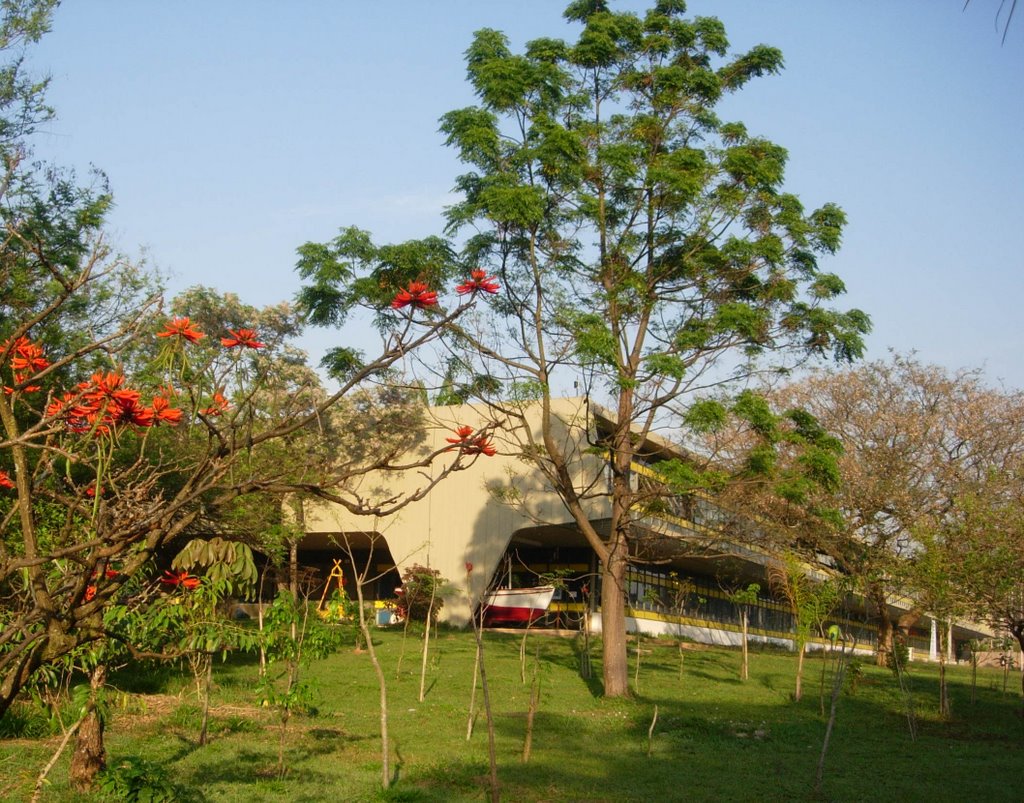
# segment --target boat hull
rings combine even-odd
[[[499,589],[492,592],[485,598],[483,617],[483,624],[487,626],[525,624],[531,623],[544,616],[553,597],[555,590],[553,586],[507,589]]]

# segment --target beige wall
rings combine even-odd
[[[523,433],[514,433],[506,422],[494,434],[492,441],[498,452],[494,457],[479,455],[469,467],[446,478],[423,499],[407,506],[391,518],[378,520],[352,516],[341,506],[322,504],[306,506],[306,531],[311,534],[372,531],[384,537],[400,573],[416,563],[435,568],[458,589],[445,602],[443,617],[457,626],[468,623],[471,594],[474,601],[483,593],[513,533],[522,528],[572,522],[559,498],[546,487],[543,477],[532,464],[517,456],[523,452]],[[587,411],[582,399],[558,399],[553,408],[559,420],[556,435],[562,445],[577,452],[580,483],[602,476],[602,460],[582,453],[586,446]],[[431,409],[432,424],[425,445],[430,449],[442,449],[459,425],[485,427],[490,413],[484,407],[465,405]],[[375,477],[363,486],[378,489],[376,493],[406,493],[427,484],[427,477],[419,471]],[[539,441],[539,408],[529,409],[527,423]],[[473,563],[472,588],[467,589],[466,562]],[[592,519],[606,515],[601,509],[590,510]],[[510,496],[510,501],[500,501],[503,493]]]

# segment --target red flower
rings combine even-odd
[[[500,287],[494,276],[487,276],[485,271],[481,269],[471,270],[471,278],[458,285],[456,291],[459,295],[463,295],[480,291],[495,294],[499,291]]]
[[[20,337],[15,340],[11,347],[11,358],[10,362],[12,370],[20,372],[28,371],[37,372],[47,368],[51,363],[44,357],[43,347],[32,343],[27,337]]]
[[[467,574],[471,574],[473,570],[474,566],[472,562],[467,561],[466,563],[465,561],[465,567]]]
[[[90,498],[94,498],[97,494],[97,490],[94,482],[88,486],[85,491],[85,495]],[[103,486],[100,486],[98,493],[102,496],[105,490]]]
[[[157,423],[162,422],[174,425],[180,423],[182,416],[182,410],[175,408],[171,408],[169,399],[164,396],[157,396],[153,397],[152,406],[152,411],[156,419]]]
[[[224,347],[231,348],[240,346],[255,349],[264,348],[265,344],[256,340],[257,334],[256,329],[246,328],[241,328],[237,330],[228,330],[231,337],[222,337],[221,342]]]
[[[466,455],[483,454],[487,456],[494,456],[497,452],[487,435],[473,435],[474,431],[472,427],[464,425],[455,430],[457,437],[445,439],[453,445],[449,450],[458,448],[461,453]]]
[[[423,309],[437,304],[437,295],[435,291],[430,291],[425,283],[415,281],[409,283],[407,289],[400,290],[396,295],[391,304],[392,309],[400,309],[410,305],[415,308]]]
[[[5,341],[0,347],[0,351],[8,351],[13,377],[16,384],[20,385],[51,364],[45,357],[42,347],[32,343],[27,337],[22,336],[13,341]],[[42,388],[38,385],[30,385],[22,388],[22,392],[35,392]],[[14,392],[14,388],[5,386],[4,391],[8,396]]]
[[[15,484],[10,477],[7,471],[0,469],[0,487],[12,489],[15,488]]]
[[[477,436],[469,446],[463,448],[463,453],[468,454],[483,454],[486,456],[494,456],[496,453],[496,448],[491,444],[490,439],[486,436]]]
[[[189,317],[180,317],[166,323],[164,331],[157,333],[157,337],[165,338],[172,337],[178,337],[192,343],[196,343],[206,335],[192,326]]]
[[[124,375],[113,372],[96,372],[91,378],[89,382],[77,385],[83,393],[84,398],[90,402],[97,403],[113,397],[124,383]]]
[[[95,585],[90,585],[86,588],[83,600],[87,602],[92,600],[95,596],[97,590]]]
[[[47,407],[46,412],[47,417],[61,418],[72,432],[80,433],[88,431],[97,417],[99,405],[87,402],[81,394],[71,393],[66,393],[59,399],[53,399]]]
[[[154,409],[140,405],[140,395],[137,391],[125,390],[116,392],[107,409],[104,421],[113,424],[128,424],[141,427],[151,427],[154,423]]]
[[[178,572],[166,571],[160,582],[170,586],[178,586],[183,587],[188,590],[193,590],[200,585],[200,581],[199,577],[191,576],[185,569]]]
[[[201,411],[202,414],[210,416],[218,416],[227,411],[230,405],[228,401],[219,390],[213,394],[211,405]]]
[[[450,437],[446,439],[448,443],[457,444],[463,444],[468,440],[474,431],[473,427],[467,426],[464,425],[455,430],[457,437],[453,438]]]

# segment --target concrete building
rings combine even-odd
[[[442,618],[455,625],[465,625],[488,588],[533,586],[556,577],[558,589],[544,624],[566,628],[580,628],[586,615],[592,630],[600,631],[598,560],[560,501],[532,462],[518,457],[523,448],[497,425],[491,436],[496,455],[478,455],[471,466],[444,479],[426,497],[387,519],[376,520],[353,516],[340,506],[320,503],[305,506],[305,537],[299,548],[304,563],[319,568],[325,577],[339,558],[350,581],[353,573],[341,545],[349,544],[361,569],[369,566],[374,580],[365,591],[368,599],[392,599],[403,571],[416,564],[435,569],[452,584],[445,597]],[[688,496],[637,522],[641,552],[629,574],[627,628],[647,634],[672,634],[707,643],[736,644],[740,639],[737,607],[729,600],[727,588],[760,584],[759,602],[750,609],[750,639],[792,647],[793,617],[786,604],[770,595],[767,571],[773,555],[757,545],[756,531],[741,544],[727,538],[715,527],[722,518],[712,499]],[[559,443],[573,454],[577,485],[597,488],[609,482],[608,470],[595,444],[609,415],[581,398],[556,399],[554,409]],[[484,407],[462,406],[430,408],[432,422],[419,449],[443,450],[458,427],[483,428],[494,425]],[[857,599],[850,598],[835,622],[865,651],[874,650],[875,632]],[[430,476],[417,471],[373,477],[375,495],[394,496],[425,486]],[[657,460],[681,454],[672,445],[654,438],[644,445],[648,459],[632,467],[637,482],[657,482]],[[918,656],[935,655],[935,623],[925,615],[907,636]],[[586,512],[599,531],[609,521],[609,500],[595,493]],[[984,629],[956,625],[954,639],[979,637]],[[539,416],[535,408],[525,418],[539,442]],[[892,600],[893,620],[906,608],[908,600]],[[825,576],[823,568],[807,566],[805,570]]]

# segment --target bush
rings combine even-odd
[[[156,764],[136,756],[127,756],[105,770],[98,776],[98,785],[101,792],[105,795],[127,803],[186,803],[203,799],[199,793],[175,784],[167,770]]]
[[[909,646],[903,640],[895,640],[892,649],[886,656],[886,662],[889,669],[895,673],[906,671],[909,664],[910,656]]]
[[[59,722],[48,707],[38,702],[14,703],[0,720],[0,738],[7,739],[21,738],[30,739],[46,738],[60,731]]]
[[[431,613],[431,622],[435,623],[443,606],[442,595],[447,587],[447,583],[438,570],[414,564],[402,574],[402,584],[393,603],[400,616],[414,622],[421,622],[425,620],[429,609]]]

